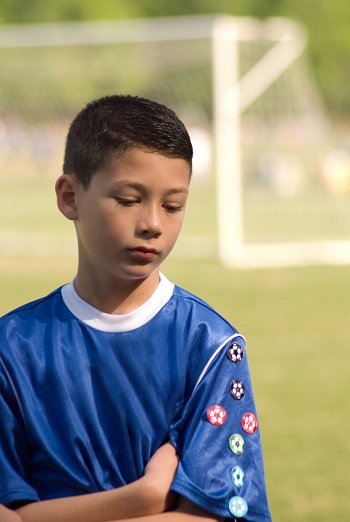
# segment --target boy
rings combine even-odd
[[[0,333],[0,502],[16,510],[24,522],[99,522],[117,520],[180,522],[218,521],[227,518],[258,522],[270,522],[265,490],[260,440],[243,337],[203,301],[170,283],[160,272],[159,266],[173,248],[182,225],[191,175],[192,146],[184,125],[171,110],[155,102],[131,96],[109,96],[91,103],[79,113],[71,125],[67,138],[63,174],[56,182],[57,204],[64,216],[75,223],[78,246],[78,270],[74,281],[45,297],[9,313],[1,320]]]

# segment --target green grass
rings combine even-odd
[[[199,293],[234,323],[247,336],[250,356],[250,362],[260,419],[265,454],[266,472],[270,501],[274,520],[286,522],[297,520],[308,522],[322,522],[330,519],[344,522],[350,520],[350,500],[347,494],[350,486],[348,467],[350,421],[348,413],[350,405],[348,389],[348,378],[350,359],[349,346],[348,299],[350,287],[350,267],[330,268],[326,267],[257,271],[228,271],[214,263],[202,262],[191,269],[185,264],[173,266],[174,275],[195,292]]]
[[[349,211],[350,199],[350,194],[331,194],[330,192],[313,189],[297,195],[293,198],[282,198],[267,192],[251,194],[245,200],[244,226],[245,226],[246,241],[250,243],[259,242],[282,242],[287,240],[292,241],[307,241],[331,239],[336,240],[350,239],[350,215]]]
[[[294,198],[280,198],[265,192],[252,194],[244,200],[243,213],[244,237],[246,242],[251,243],[293,241],[350,239],[350,194],[332,194],[319,191],[310,191]],[[0,235],[4,230],[18,233],[41,234],[45,233],[54,234],[58,237],[66,236],[73,226],[60,215],[55,203],[54,180],[61,173],[58,161],[56,169],[45,177],[35,174],[25,177],[20,175],[3,179],[0,173],[0,206],[1,210]],[[195,236],[203,239],[214,248],[217,224],[215,209],[216,201],[215,195],[216,189],[214,179],[210,177],[206,180],[193,180],[182,237],[187,238]],[[186,248],[187,241],[180,249]]]
[[[350,401],[349,397],[350,341],[349,315],[350,267],[312,267],[265,270],[228,270],[208,256],[202,259],[181,258],[182,253],[200,248],[210,252],[215,244],[214,187],[212,182],[203,185],[194,183],[184,230],[185,239],[177,255],[165,263],[164,270],[171,279],[208,301],[225,316],[247,337],[251,370],[259,414],[263,442],[268,490],[274,522],[325,522],[331,520],[346,522],[350,521],[350,475],[348,471],[350,446]],[[61,216],[55,206],[52,176],[42,177],[31,176],[8,180],[0,178],[0,206],[2,210],[0,226],[0,246],[2,253],[0,260],[0,312],[4,313],[16,306],[46,293],[74,277],[76,261],[75,256],[73,226]],[[272,209],[266,214],[267,205],[259,200],[250,210],[255,210],[255,219],[263,225],[263,213],[267,220],[278,221]],[[15,247],[6,247],[6,233],[15,238]],[[288,223],[281,222],[281,228],[288,229]],[[34,255],[39,248],[41,256]],[[64,243],[68,236],[72,242]],[[343,219],[344,228],[349,222]]]
[[[54,186],[54,176],[40,178],[28,176],[28,177],[20,177],[13,179],[0,179],[0,189],[1,223],[0,232],[9,231],[22,234],[25,233],[33,234],[38,233],[46,233],[58,235],[66,234],[70,224],[60,214],[56,206]],[[61,174],[57,171],[57,177]]]
[[[247,336],[251,370],[260,420],[269,497],[273,518],[277,522],[325,522],[331,520],[346,522],[350,521],[350,476],[349,472],[350,428],[349,370],[350,366],[350,332],[348,315],[350,288],[350,267],[313,267],[289,269],[245,271],[231,271],[220,266],[215,260],[204,260],[189,263],[188,259],[175,258],[166,262],[164,270],[170,278],[207,300],[238,327]],[[75,270],[75,257],[32,258],[3,256],[0,262],[0,278],[1,282],[0,311],[4,312],[20,303],[38,297],[73,277]]]

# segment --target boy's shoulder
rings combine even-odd
[[[200,319],[208,322],[214,325],[218,325],[222,329],[227,330],[227,332],[237,332],[237,331],[230,322],[209,304],[204,300],[196,295],[181,287],[174,285],[174,298],[177,298],[187,310],[191,309],[196,315],[196,320]]]
[[[54,290],[48,294],[39,298],[21,305],[14,309],[4,314],[0,319],[0,325],[17,318],[25,317],[29,315],[38,313],[42,309],[48,309],[48,303],[58,298],[60,298],[61,294],[61,287]]]
[[[177,297],[185,302],[187,301],[188,303],[201,309],[209,314],[217,317],[229,324],[227,320],[216,310],[213,307],[213,306],[197,295],[192,293],[184,288],[174,284],[174,296]]]

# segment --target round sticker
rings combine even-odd
[[[229,505],[229,510],[231,514],[235,517],[239,518],[243,517],[247,514],[248,510],[248,506],[246,502],[242,497],[237,496],[230,498]]]
[[[207,418],[210,423],[215,426],[220,426],[224,424],[226,422],[227,418],[227,413],[225,409],[221,406],[216,404],[211,406],[210,407],[207,412]]]
[[[249,412],[245,414],[244,414],[241,421],[242,428],[246,433],[251,434],[252,434],[257,430],[258,426],[258,422],[256,417],[253,413]]]
[[[232,434],[229,439],[229,447],[232,452],[236,455],[240,455],[243,454],[244,450],[244,441],[243,437],[239,434]]]
[[[232,481],[235,487],[236,486],[238,488],[242,487],[244,483],[244,477],[245,475],[241,467],[239,466],[233,466],[230,472]]]
[[[236,364],[242,361],[242,360],[244,356],[244,352],[243,348],[240,344],[236,343],[231,343],[227,349],[227,355],[230,361]]]
[[[245,391],[244,386],[242,381],[238,379],[236,379],[231,382],[230,387],[230,392],[232,397],[236,400],[240,400],[244,397],[245,393]]]

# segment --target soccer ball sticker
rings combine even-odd
[[[207,418],[210,423],[215,426],[220,426],[224,424],[226,422],[227,418],[227,414],[226,410],[221,406],[216,404],[211,406],[210,406],[207,412]]]
[[[244,482],[244,477],[245,475],[241,467],[239,466],[233,466],[230,472],[232,481],[235,487],[240,488],[243,486]]]
[[[232,434],[229,439],[229,447],[232,452],[236,455],[240,455],[243,454],[244,450],[244,441],[243,437],[239,434]]]
[[[244,397],[245,393],[245,391],[243,383],[241,380],[237,379],[238,380],[233,380],[230,385],[230,392],[232,397],[236,400],[240,400]]]
[[[242,428],[246,433],[251,434],[252,434],[257,430],[258,426],[258,422],[256,417],[253,413],[247,412],[249,413],[244,414],[241,421]]]
[[[227,349],[227,356],[231,362],[237,364],[242,361],[242,360],[244,356],[244,352],[243,348],[240,344],[236,343],[231,343]]]
[[[241,497],[237,496],[230,498],[229,505],[229,510],[231,514],[235,517],[239,518],[243,517],[247,514],[248,510],[248,506],[246,501]]]

